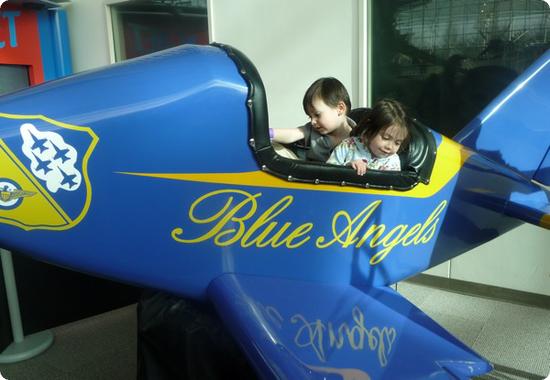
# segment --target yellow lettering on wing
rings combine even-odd
[[[252,194],[244,190],[232,189],[224,189],[210,192],[196,199],[189,208],[188,217],[193,224],[206,226],[207,230],[198,236],[193,237],[181,227],[174,228],[171,232],[171,236],[177,243],[194,244],[211,240],[218,246],[222,247],[238,244],[244,248],[254,247],[261,248],[265,247],[294,249],[302,246],[312,240],[313,222],[307,222],[297,225],[288,220],[282,220],[286,211],[290,209],[294,201],[293,195],[284,196],[263,211],[259,211],[259,203],[262,193]],[[440,216],[448,205],[446,200],[441,201],[424,222],[420,222],[413,225],[403,224],[388,226],[383,223],[375,223],[375,212],[381,208],[382,200],[375,200],[362,209],[358,214],[352,215],[345,210],[338,211],[332,217],[329,235],[319,235],[315,240],[315,248],[324,249],[335,245],[344,248],[352,246],[358,248],[366,246],[375,251],[369,261],[371,265],[379,264],[398,246],[406,247],[411,245],[427,244],[434,237],[440,221]]]
[[[313,227],[313,223],[307,223],[300,226],[289,234],[286,238],[283,238],[284,233],[293,225],[289,222],[284,223],[282,227],[270,238],[268,238],[269,234],[278,227],[278,222],[271,221],[285,210],[286,210],[293,201],[293,197],[289,196],[285,196],[267,210],[252,224],[244,235],[240,246],[247,248],[253,245],[262,248],[267,246],[278,247],[285,244],[288,248],[296,248],[306,243],[311,238],[308,236],[298,242],[292,243],[295,239],[307,234]],[[252,237],[257,231],[261,231],[256,237]]]
[[[382,202],[381,199],[373,202],[362,211],[354,218],[352,219],[346,211],[339,211],[334,215],[332,223],[332,230],[334,237],[333,239],[325,243],[326,237],[320,236],[317,240],[315,245],[319,248],[326,248],[337,242],[341,244],[343,248],[353,244],[358,240],[357,235],[370,217]],[[337,230],[338,221],[342,219],[347,222],[344,228],[339,233]]]
[[[299,247],[306,243],[311,237],[307,235],[313,229],[313,223],[304,223],[292,229],[292,222],[286,222],[281,226],[274,219],[285,211],[293,202],[293,196],[285,196],[262,213],[257,219],[253,220],[258,208],[257,198],[261,197],[261,193],[251,194],[243,190],[231,189],[225,189],[208,193],[195,200],[189,210],[188,216],[193,223],[203,225],[211,224],[210,229],[200,236],[193,238],[183,238],[184,230],[180,228],[174,228],[171,233],[172,238],[177,242],[190,244],[203,242],[212,238],[216,245],[222,247],[238,243],[245,248],[253,246],[260,248],[270,246],[274,248],[284,246],[291,249]],[[197,217],[197,210],[200,206],[208,210],[213,198],[221,195],[227,196],[226,202],[210,216],[203,218]],[[243,199],[238,202],[234,199],[240,195]],[[248,226],[246,222],[252,222]]]
[[[262,194],[260,193],[253,195],[241,190],[221,190],[206,194],[196,200],[191,206],[188,214],[191,221],[196,224],[209,224],[218,220],[213,227],[203,235],[193,239],[185,239],[178,237],[183,234],[183,229],[179,228],[172,229],[172,238],[178,242],[183,243],[198,243],[213,238],[217,246],[223,246],[231,245],[241,237],[245,228],[243,222],[249,218],[255,213],[257,206],[256,198]],[[206,200],[217,195],[226,193],[243,195],[245,199],[233,206],[234,196],[229,196],[225,204],[214,215],[204,218],[199,218],[195,215],[197,207],[201,205]],[[238,212],[247,205],[249,205],[248,210],[242,217],[237,217]],[[238,229],[232,228],[228,228],[221,230],[230,222],[237,223]],[[227,236],[226,241],[221,239]],[[232,234],[233,237],[227,237]]]
[[[347,247],[353,245],[357,248],[363,247],[367,243],[370,248],[383,247],[370,258],[370,264],[375,265],[384,260],[387,256],[395,247],[400,245],[404,247],[411,245],[426,244],[433,238],[437,229],[439,222],[439,217],[447,205],[447,201],[442,201],[431,213],[424,223],[420,223],[416,224],[411,227],[407,224],[399,224],[390,229],[384,224],[375,224],[373,218],[373,213],[377,210],[382,201],[378,200],[371,203],[353,218],[345,211],[339,211],[333,216],[332,223],[332,232],[333,236],[330,240],[324,236],[319,236],[316,241],[316,248],[328,248],[334,244],[339,244],[343,247]],[[361,231],[368,226],[368,229],[361,235]]]
[[[439,220],[439,216],[442,212],[446,206],[447,201],[442,201],[430,215],[421,228],[417,236],[414,240],[415,245],[421,243],[425,244],[430,241],[433,237],[435,233]]]

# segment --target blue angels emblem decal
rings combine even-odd
[[[0,222],[14,225],[27,230],[34,229],[67,229],[77,224],[85,216],[91,201],[91,187],[87,172],[88,162],[99,138],[88,128],[72,125],[56,121],[40,115],[35,116],[0,114],[0,123],[9,123],[10,133],[0,141]]]

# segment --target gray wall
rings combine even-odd
[[[229,44],[239,49],[251,59],[261,74],[268,98],[270,125],[274,127],[294,127],[309,121],[301,107],[304,92],[313,81],[324,76],[334,76],[341,80],[350,93],[352,104],[358,106],[358,66],[357,62],[358,46],[358,27],[360,20],[357,14],[360,1],[354,0],[339,1],[336,7],[334,0],[282,0],[272,1],[242,0],[234,1],[210,0],[209,5],[210,37],[212,41]]]

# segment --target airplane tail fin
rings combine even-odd
[[[550,119],[547,114],[550,107],[549,91],[550,87],[550,50],[548,50],[515,80],[474,119],[460,132],[455,136],[454,140],[496,162],[507,166],[513,169],[529,180],[533,180],[550,187]]]

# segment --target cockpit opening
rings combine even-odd
[[[285,154],[280,154],[281,150],[273,145],[270,139],[265,91],[261,78],[255,67],[245,55],[233,48],[224,45],[216,44],[226,51],[236,64],[240,73],[248,84],[248,91],[247,104],[249,116],[250,144],[262,169],[267,172],[292,182],[357,186],[367,188],[400,190],[405,191],[413,188],[419,183],[428,184],[430,179],[435,160],[436,148],[435,138],[428,128],[416,120],[412,120],[410,128],[410,141],[406,149],[399,153],[402,171],[389,171],[369,170],[363,175],[359,175],[350,167],[333,165],[321,162],[307,161],[303,159],[297,159]],[[307,148],[307,144],[298,142],[285,147],[284,151],[296,154],[298,157],[303,156],[299,150]],[[349,116],[358,124],[368,111],[368,108],[357,108],[351,110]]]

